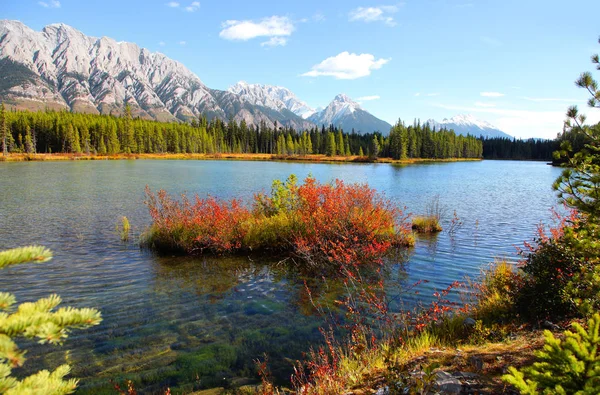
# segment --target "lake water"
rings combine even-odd
[[[436,194],[448,212],[444,224],[447,229],[454,210],[463,224],[453,235],[445,231],[435,237],[419,238],[403,266],[392,262],[389,283],[410,284],[422,279],[431,281],[420,288],[420,298],[427,300],[435,289],[442,289],[454,281],[477,276],[481,267],[501,256],[516,261],[515,248],[533,237],[540,221],[551,222],[550,208],[557,204],[551,185],[561,170],[538,162],[483,161],[410,165],[208,161],[84,161],[57,162],[0,163],[0,249],[38,243],[54,250],[54,259],[46,264],[17,266],[0,271],[0,290],[14,292],[19,302],[31,301],[55,292],[61,295],[65,305],[100,308],[104,319],[101,325],[84,331],[74,331],[62,348],[19,343],[29,349],[26,367],[14,370],[17,375],[70,362],[74,377],[81,378],[81,393],[114,393],[108,380],[131,378],[142,393],[152,393],[168,386],[178,391],[234,385],[255,379],[253,360],[267,352],[273,373],[281,379],[290,375],[291,361],[322,339],[318,329],[322,322],[315,316],[300,279],[255,257],[203,258],[161,257],[140,249],[135,242],[122,243],[114,228],[122,215],[131,220],[135,239],[151,221],[143,201],[145,185],[175,193],[251,198],[256,191],[269,191],[272,179],[284,179],[293,172],[301,179],[310,174],[323,183],[338,178],[348,182],[367,183],[413,213],[421,213]],[[332,287],[325,290],[333,298],[337,292]]]

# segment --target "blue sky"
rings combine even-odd
[[[597,17],[600,13],[600,0],[556,1],[520,0],[408,0],[404,2],[357,0],[335,1],[290,1],[174,0],[170,1],[112,0],[0,0],[0,19],[18,19],[38,31],[49,23],[66,23],[91,36],[108,36],[121,41],[130,41],[154,51],[159,51],[183,63],[211,88],[225,89],[239,80],[250,82],[285,86],[313,107],[325,106],[340,92],[360,101],[366,110],[393,124],[398,118],[411,122],[414,118],[439,120],[463,113],[470,113],[518,137],[554,137],[561,131],[565,110],[574,103],[584,108],[588,95],[572,83],[581,71],[593,71],[589,56],[600,51]],[[585,110],[591,120],[600,122],[600,110]]]

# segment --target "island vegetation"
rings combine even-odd
[[[196,196],[191,199],[184,195],[179,199],[174,199],[162,190],[155,193],[146,189],[147,204],[153,221],[145,236],[144,244],[160,251],[172,251],[193,254],[211,253],[216,254],[262,251],[285,254],[299,264],[313,268],[352,266],[376,261],[393,247],[413,245],[414,241],[410,233],[406,216],[401,210],[366,185],[352,184],[347,186],[341,179],[332,184],[322,184],[308,176],[302,185],[297,185],[297,178],[292,174],[285,182],[274,181],[270,195],[256,194],[251,208],[238,200],[222,201],[213,197],[203,198]]]

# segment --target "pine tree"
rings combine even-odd
[[[101,315],[99,311],[89,308],[77,309],[66,307],[54,310],[61,302],[59,295],[53,295],[35,302],[21,304],[15,309],[16,298],[10,293],[0,292],[0,393],[9,395],[28,394],[51,394],[60,395],[74,392],[78,383],[77,379],[64,379],[70,372],[69,365],[62,365],[52,372],[45,370],[40,371],[21,380],[11,376],[13,368],[21,366],[25,363],[25,351],[20,350],[14,340],[18,338],[39,339],[38,343],[61,344],[67,336],[70,328],[86,328],[101,323]],[[31,262],[39,263],[49,261],[52,257],[52,253],[43,247],[33,246],[0,251],[0,269],[7,266]]]
[[[554,189],[558,191],[559,198],[569,206],[593,217],[598,221],[600,217],[600,123],[592,126],[585,125],[586,117],[578,112],[577,106],[568,109],[565,125],[565,133],[581,135],[587,138],[587,143],[580,151],[569,157],[572,148],[567,140],[562,143],[560,154],[568,159],[561,176],[554,184]],[[581,73],[580,78],[576,81],[576,85],[587,90],[592,96],[587,103],[590,107],[600,109],[600,88],[589,72]],[[598,54],[591,58],[599,71],[600,69],[600,58]]]
[[[595,395],[600,393],[600,314],[596,313],[588,322],[588,329],[586,330],[575,321],[572,325],[574,332],[564,331],[565,340],[559,340],[549,331],[544,331],[545,344],[543,349],[535,352],[535,356],[540,360],[520,371],[513,367],[509,367],[509,374],[503,376],[503,380],[513,385],[523,394],[556,394]]]
[[[31,129],[27,128],[27,131],[25,137],[25,150],[27,154],[33,154],[35,150],[34,148],[32,136]]]
[[[2,139],[2,148],[3,156],[7,156],[8,154],[7,140],[8,128],[6,117],[6,114],[5,107],[4,102],[0,103],[0,135]]]
[[[335,136],[333,132],[328,132],[327,136],[326,145],[326,152],[325,152],[327,156],[333,156],[337,153],[336,147]]]
[[[346,155],[345,151],[345,147],[344,143],[342,130],[340,129],[337,134],[336,145],[336,150],[337,154],[341,156],[345,156]]]
[[[377,158],[379,156],[380,150],[380,144],[376,134],[374,135],[371,146],[371,155],[373,158]]]

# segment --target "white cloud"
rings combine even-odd
[[[488,45],[495,46],[501,46],[502,44],[503,43],[499,40],[498,39],[487,36],[480,36],[480,41]]]
[[[360,54],[350,53],[346,51],[332,57],[326,59],[320,63],[312,67],[312,70],[301,75],[304,76],[312,77],[325,76],[331,76],[337,79],[355,79],[370,75],[373,70],[379,69],[391,60],[383,58],[376,60],[374,56],[370,54]]]
[[[284,37],[279,37],[275,36],[277,37],[272,37],[268,40],[259,44],[263,47],[271,47],[284,46],[288,43],[288,39]]]
[[[378,95],[369,95],[371,96],[366,96],[360,97],[355,100],[359,101],[371,101],[380,99],[380,96]]]
[[[391,6],[363,7],[359,7],[353,10],[349,14],[349,20],[352,22],[357,21],[368,22],[366,23],[375,22],[383,22],[389,26],[395,26],[396,24],[395,19],[390,15],[397,13],[399,8],[396,4]]]
[[[490,97],[494,98],[501,97],[505,96],[505,94],[497,92],[480,92],[480,95],[483,97]]]
[[[295,28],[293,23],[288,17],[276,16],[261,19],[257,22],[250,20],[239,21],[237,20],[229,20],[223,23],[221,32],[219,34],[220,37],[228,40],[236,40],[245,41],[259,37],[281,38],[281,40],[269,40],[261,44],[270,46],[277,45],[284,45],[287,41],[283,38],[291,35]],[[282,44],[282,40],[286,42]]]
[[[184,46],[188,43],[185,41],[180,41],[179,44],[182,46]]]
[[[473,104],[478,107],[482,107],[487,108],[496,107],[496,104],[494,103],[486,103],[478,101]]]
[[[416,97],[417,97],[421,95],[421,94],[422,93],[418,92],[413,95]]]
[[[259,45],[264,46],[274,47],[279,46],[285,46],[287,43],[287,39],[288,38],[275,36],[276,37],[272,37],[267,41],[263,42]]]
[[[161,47],[167,46],[165,45],[167,44],[163,41],[161,41],[157,44]]]
[[[180,3],[173,1],[166,3],[167,6],[173,8],[178,8],[180,5]]]
[[[312,20],[315,22],[322,22],[326,20],[326,19],[325,15],[319,12],[312,16]]]
[[[60,1],[56,0],[50,0],[48,1],[39,1],[38,4],[46,8],[60,8],[61,6],[61,5]]]
[[[200,7],[200,2],[196,1],[195,1],[190,4],[190,5],[185,7],[185,10],[188,12],[193,12],[197,11]]]

